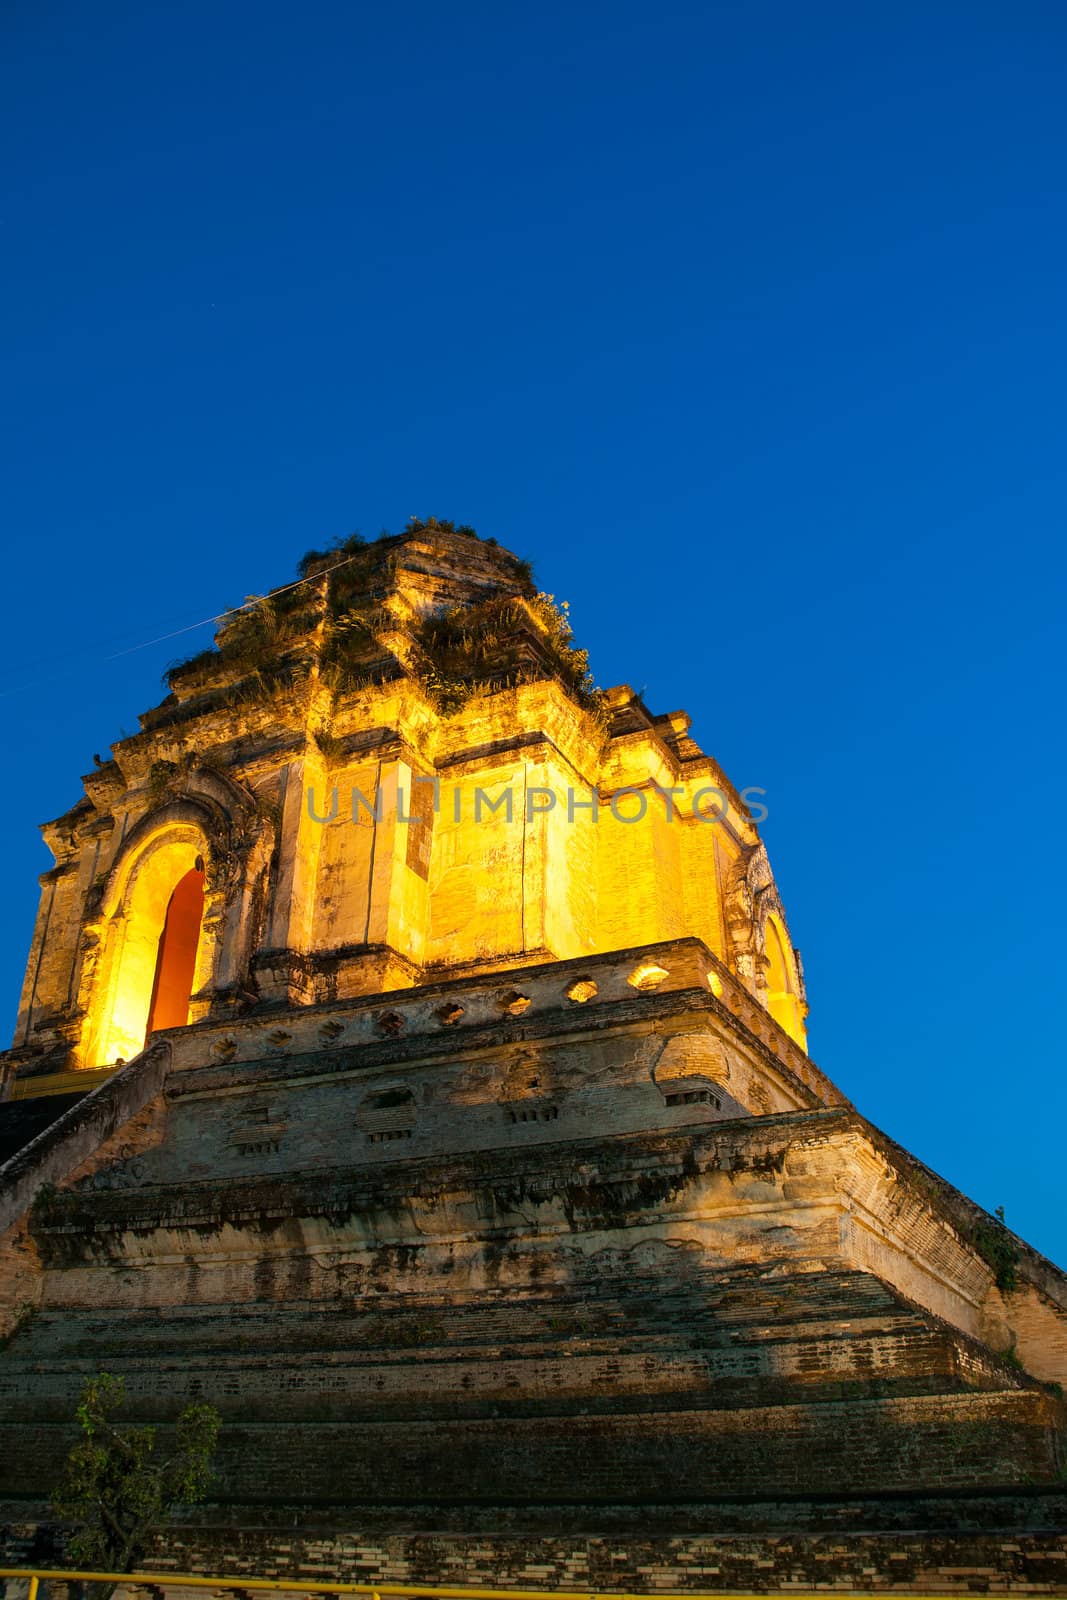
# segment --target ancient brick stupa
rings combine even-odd
[[[84,782],[84,798],[44,831],[57,863],[46,875],[1,1112],[0,1505],[9,1556],[48,1547],[48,1495],[72,1440],[74,1405],[87,1373],[123,1374],[131,1415],[168,1424],[192,1396],[212,1401],[224,1419],[213,1498],[160,1536],[153,1561],[204,1570],[572,1588],[872,1587],[1063,1581],[1067,1281],[1054,1267],[868,1124],[806,1055],[803,975],[766,855],[743,798],[691,737],[685,713],[652,714],[628,687],[596,692],[563,615],[505,549],[434,521],[397,536],[304,558],[301,580],[225,618],[214,648],[170,671],[170,693]]]

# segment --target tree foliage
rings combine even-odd
[[[190,1404],[178,1417],[173,1453],[157,1459],[155,1427],[116,1424],[113,1418],[125,1402],[124,1379],[103,1373],[86,1381],[76,1413],[82,1436],[69,1453],[64,1478],[52,1497],[56,1515],[77,1525],[69,1546],[74,1561],[84,1569],[119,1572],[132,1571],[143,1552],[149,1534],[166,1520],[173,1508],[202,1501],[213,1476],[211,1463],[220,1424],[219,1414],[210,1405]]]

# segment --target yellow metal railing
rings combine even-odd
[[[665,1591],[626,1593],[620,1591],[468,1588],[445,1585],[370,1584],[207,1576],[192,1574],[132,1572],[114,1573],[59,1569],[0,1568],[0,1578],[28,1581],[27,1600],[37,1600],[41,1580],[109,1583],[119,1585],[209,1589],[214,1590],[284,1592],[307,1595],[361,1595],[373,1600],[419,1600],[420,1596],[428,1600],[769,1600],[777,1591]],[[834,1590],[834,1600],[885,1600],[885,1592]],[[826,1589],[788,1587],[790,1597],[819,1596],[824,1600]],[[899,1590],[895,1592],[909,1600],[950,1600],[944,1593],[936,1596]],[[1008,1595],[1008,1591],[984,1590],[982,1600],[997,1600]]]
[[[10,1091],[10,1099],[14,1101],[35,1098],[87,1092],[115,1075],[119,1069],[112,1065],[97,1069],[80,1069],[23,1078],[15,1078]]]
[[[620,1592],[473,1588],[446,1586],[370,1584],[205,1576],[188,1574],[131,1572],[122,1574],[53,1569],[0,1568],[0,1578],[29,1580],[28,1600],[37,1600],[40,1580],[74,1581],[212,1589],[287,1592],[311,1595],[362,1595],[374,1600],[390,1600],[394,1597],[434,1600],[652,1600],[649,1595],[628,1595]],[[732,1593],[729,1600],[768,1600],[766,1595]],[[686,1594],[683,1600],[719,1600],[719,1596]],[[669,1592],[657,1590],[657,1599],[672,1600]]]

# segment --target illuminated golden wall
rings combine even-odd
[[[57,865],[45,878],[16,1041],[31,1065],[38,1057],[90,1068],[135,1055],[144,1041],[161,934],[170,897],[181,878],[202,862],[207,892],[188,1019],[239,1013],[264,1000],[296,1005],[410,986],[460,970],[574,958],[693,934],[724,962],[795,1041],[805,1043],[803,977],[757,828],[715,763],[692,741],[684,712],[654,717],[625,685],[606,692],[597,711],[549,675],[469,698],[443,713],[420,680],[398,667],[393,678],[339,695],[308,677],[301,688],[248,700],[204,697],[196,680],[145,721],[145,731],[114,746],[114,758],[85,779],[86,798],[45,831]],[[405,615],[414,613],[425,580],[415,562],[399,584]],[[398,621],[397,661],[405,660]]]

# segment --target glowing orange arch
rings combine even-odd
[[[142,1049],[149,1030],[188,1022],[190,998],[206,979],[211,956],[201,935],[204,905],[204,839],[198,828],[188,824],[166,826],[144,839],[114,877],[105,902],[100,959],[94,981],[84,1063],[95,1067],[130,1058]]]
[[[772,1016],[794,1041],[806,1050],[805,1008],[801,999],[795,957],[787,936],[776,915],[772,914],[767,917],[764,932],[764,951],[766,959],[766,1005]]]

